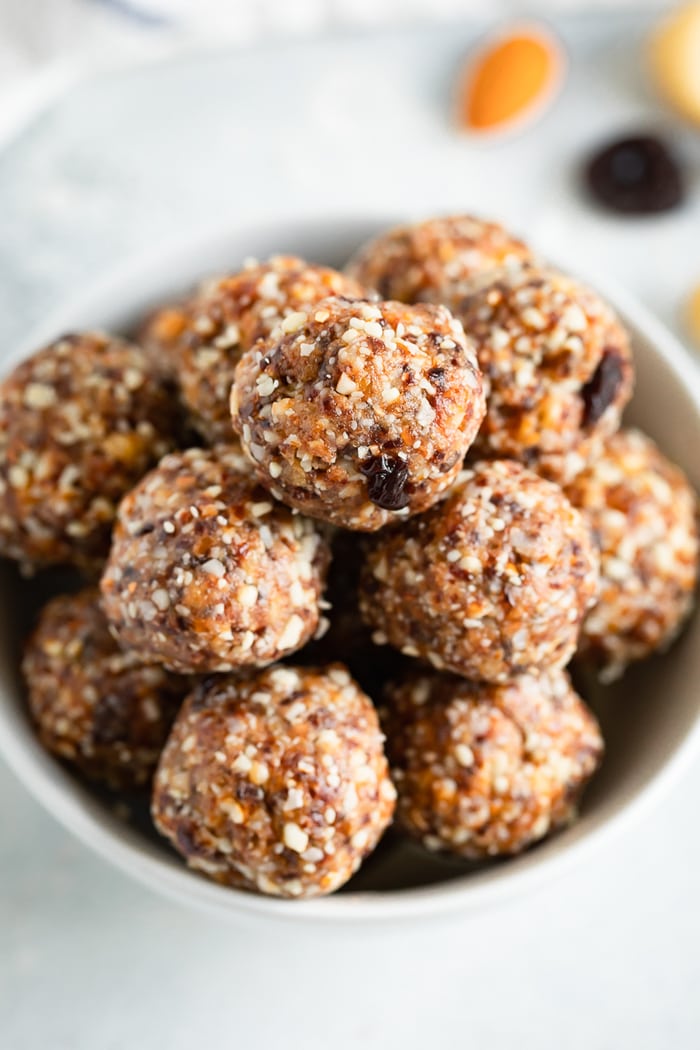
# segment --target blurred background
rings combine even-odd
[[[189,40],[249,42],[270,34],[292,36],[333,29],[406,25],[447,20],[470,15],[503,16],[532,11],[601,10],[623,7],[630,9],[657,9],[670,6],[667,0],[619,0],[615,5],[606,0],[590,0],[585,5],[578,0],[546,0],[534,5],[515,0],[21,0],[1,0],[3,79],[54,59],[77,54],[87,61],[110,61],[121,53],[168,39],[172,42]],[[109,39],[109,53],[96,56],[92,50],[97,41]]]
[[[679,111],[666,104],[649,74],[648,41],[673,5],[550,0],[539,7],[504,0],[0,0],[0,186],[0,340],[10,346],[89,278],[162,240],[177,241],[216,227],[267,218],[352,212],[400,218],[454,210],[480,212],[515,226],[548,251],[584,268],[601,266],[642,295],[668,321],[677,322],[689,289],[700,276],[684,250],[700,208],[693,190],[700,164],[700,136]],[[511,121],[483,136],[460,120],[456,105],[464,77],[471,74],[492,37],[529,18],[550,36],[565,75],[551,76],[523,121]],[[582,171],[598,147],[610,139],[662,131],[683,169],[685,207],[631,219],[593,205],[582,192]],[[647,261],[663,256],[665,266],[651,270]]]
[[[0,0],[0,132],[26,112],[26,108],[61,81],[78,73],[106,67],[172,49],[224,42],[242,45],[273,37],[287,39],[315,34],[373,28],[430,25],[470,16],[492,19],[536,11],[548,12],[612,10],[660,10],[671,5],[668,0],[588,0],[542,0],[538,5],[515,0]]]

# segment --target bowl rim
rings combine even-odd
[[[613,812],[600,816],[584,829],[579,825],[504,864],[423,886],[396,890],[352,892],[293,902],[223,887],[207,880],[177,860],[158,857],[106,824],[98,804],[89,805],[83,790],[39,744],[27,719],[5,691],[0,689],[0,754],[33,797],[83,844],[156,893],[231,921],[258,918],[328,922],[382,922],[433,917],[455,911],[483,910],[564,873],[606,843],[625,826],[640,820],[681,777],[700,748],[700,699],[690,728],[648,780],[616,801]],[[324,229],[342,227],[348,235],[360,228],[384,229],[403,220],[365,211],[340,217],[312,214],[292,220],[222,229],[221,225],[193,236],[181,237],[130,257],[52,313],[2,359],[3,371],[66,328],[94,301],[104,301],[113,291],[119,301],[125,286],[134,284],[140,274],[147,279],[164,263],[168,269],[174,257],[185,271],[189,254],[197,260],[220,253],[225,245],[277,234],[282,238],[319,236]],[[678,338],[637,299],[608,277],[572,266],[557,252],[553,264],[594,285],[633,330],[642,334],[686,390],[696,414],[700,419],[700,368]]]

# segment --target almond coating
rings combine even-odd
[[[160,346],[165,357],[173,361],[183,399],[195,427],[210,444],[231,442],[232,434],[229,400],[237,363],[242,355],[260,338],[266,337],[287,316],[332,295],[364,297],[367,292],[358,282],[328,267],[312,265],[294,256],[275,256],[265,263],[251,263],[240,272],[205,282],[188,300],[157,312],[147,323],[145,339],[149,347]]]
[[[387,688],[387,705],[382,714],[388,737],[389,758],[398,793],[396,823],[431,850],[445,850],[473,860],[518,853],[576,817],[576,806],[584,787],[600,763],[604,746],[595,717],[573,690],[566,672],[547,671],[538,676],[523,676],[505,685],[479,684],[447,674],[428,672]]]
[[[192,679],[172,674],[157,665],[144,665],[136,652],[119,650],[100,607],[98,588],[88,588],[74,595],[63,595],[53,599],[43,608],[36,628],[26,644],[22,666],[30,708],[41,742],[48,750],[71,763],[88,779],[102,781],[115,788],[131,788],[149,782],[179,706],[192,685]]]
[[[693,607],[698,567],[697,497],[682,472],[665,458],[650,439],[636,430],[621,431],[609,440],[604,453],[568,486],[567,495],[588,521],[600,549],[601,575],[599,599],[584,621],[579,647],[580,658],[598,668],[603,681],[614,681],[629,664],[667,646],[674,640]]]
[[[181,673],[229,671],[239,667],[265,665],[300,648],[315,632],[319,619],[319,600],[328,559],[327,545],[312,523],[274,502],[252,477],[243,458],[235,448],[220,446],[211,450],[194,449],[166,457],[121,503],[110,556],[101,583],[102,603],[116,638],[123,647],[133,647],[145,661],[159,662],[171,670]]]
[[[346,272],[368,287],[376,290],[382,298],[411,303],[423,302],[442,303],[450,307],[458,302],[471,290],[474,280],[497,268],[531,260],[533,255],[528,247],[498,224],[467,215],[457,215],[431,219],[390,229],[360,248],[346,267]]]
[[[487,389],[487,413],[472,453],[477,458],[514,458],[557,483],[569,480],[601,451],[603,441],[619,427],[622,411],[632,395],[633,369],[628,337],[611,309],[592,290],[553,270],[529,266],[493,273],[479,288],[452,307],[476,345]]]
[[[328,298],[307,311],[289,315],[272,336],[244,355],[238,366],[231,401],[234,424],[259,479],[279,499],[305,513],[348,529],[371,532],[390,522],[425,510],[438,500],[454,480],[486,410],[476,358],[460,326],[445,307]]]
[[[276,667],[243,678],[223,677],[203,683],[189,697],[176,720],[154,780],[152,812],[157,827],[187,859],[189,865],[221,883],[278,896],[297,898],[331,893],[348,880],[375,846],[392,817],[395,799],[375,708],[339,663],[324,669]]]
[[[154,369],[147,355],[139,347],[101,333],[92,332],[62,337],[25,360],[0,384],[0,553],[19,561],[26,570],[50,564],[72,563],[91,570],[100,565],[108,551],[110,534],[119,500],[159,458],[176,445],[177,409],[172,389]]]
[[[361,584],[361,612],[375,631],[375,640],[386,641],[408,654],[475,680],[499,683],[538,669],[564,667],[574,652],[583,617],[595,599],[598,580],[597,556],[587,525],[559,488],[513,461],[482,462],[465,471],[445,501],[425,515],[380,534],[369,544]]]

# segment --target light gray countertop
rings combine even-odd
[[[558,881],[480,915],[376,930],[221,925],[155,897],[89,853],[41,810],[5,768],[0,768],[0,1040],[3,1050],[183,1050],[190,1047],[397,1048],[485,1046],[490,1050],[692,1049],[700,1031],[700,914],[697,884],[700,867],[699,767],[687,774],[661,806]],[[664,119],[644,84],[631,42],[643,29],[635,18],[603,16],[562,22],[574,62],[565,93],[540,126],[520,137],[490,146],[471,143],[449,129],[447,101],[455,67],[471,36],[467,27],[275,46],[256,52],[219,52],[108,75],[72,91],[31,125],[0,158],[0,344],[9,349],[39,320],[96,275],[155,241],[280,216],[351,212],[418,215],[454,209],[494,214],[549,247],[578,245],[587,270],[599,264],[677,328],[679,299],[699,276],[700,193],[686,210],[664,218],[631,222],[602,216],[577,195],[577,161],[599,137]],[[673,128],[698,182],[700,136]]]

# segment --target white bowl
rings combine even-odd
[[[132,825],[117,817],[99,794],[81,784],[39,746],[28,721],[18,673],[17,593],[8,576],[0,594],[0,750],[25,785],[50,812],[97,853],[162,894],[228,918],[254,916],[293,920],[370,920],[403,919],[478,907],[519,891],[565,867],[581,861],[590,847],[608,840],[666,789],[700,743],[700,618],[694,617],[679,643],[669,653],[631,671],[620,686],[597,692],[595,707],[602,721],[607,745],[606,763],[586,794],[580,819],[573,826],[515,859],[475,868],[429,856],[411,845],[393,842],[378,852],[345,890],[329,898],[303,902],[288,902],[222,888],[194,873],[144,824]],[[126,332],[153,306],[178,295],[203,275],[236,268],[247,257],[289,251],[319,262],[341,265],[358,244],[389,222],[361,219],[318,220],[215,235],[161,249],[124,267],[97,284],[46,323],[12,357],[14,362],[64,331],[95,327]],[[592,281],[617,309],[633,335],[638,386],[627,418],[647,431],[700,489],[700,380],[694,363],[676,340],[639,304],[605,282]]]

